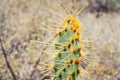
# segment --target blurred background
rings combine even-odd
[[[54,51],[54,46],[46,47],[47,46],[42,43],[52,43],[54,35],[52,34],[56,34],[50,29],[52,28],[56,29],[61,27],[61,23],[69,14],[73,14],[77,9],[81,9],[84,7],[86,8],[77,16],[81,24],[82,32],[82,36],[84,40],[85,38],[85,44],[90,46],[89,50],[89,54],[95,54],[96,56],[100,61],[95,63],[94,62],[88,65],[87,68],[90,74],[90,77],[94,80],[120,80],[120,36],[119,38],[120,32],[120,0],[0,0],[0,37],[2,46],[0,46],[0,80],[50,80],[50,76],[45,76],[46,73],[42,73],[42,71],[44,71],[46,67],[45,66],[40,64],[42,60],[42,62],[46,61],[50,59],[52,55],[50,53],[54,54],[55,53],[49,50],[53,49]],[[46,49],[46,51],[42,50]],[[5,62],[8,61],[8,63]],[[11,67],[12,71],[10,69]],[[10,68],[9,66],[10,63]],[[86,79],[81,79],[84,80]]]

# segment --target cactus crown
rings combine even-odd
[[[79,21],[78,22],[77,18],[73,17],[68,17],[64,22],[63,20],[62,27],[63,25],[63,30],[59,30],[57,33],[59,36],[58,43],[57,43],[55,48],[56,50],[55,64],[54,68],[55,74],[54,80],[76,80],[77,77],[80,72],[79,67],[78,67],[80,60],[81,55],[82,57],[81,50],[83,48],[81,44],[80,46],[80,38],[81,40],[80,36],[81,38],[80,33],[81,31]]]

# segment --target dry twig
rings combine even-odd
[[[7,66],[13,78],[13,80],[17,80],[17,79],[13,70],[8,60],[5,49],[2,42],[1,37],[0,39],[0,43],[1,49],[3,53],[4,58]]]

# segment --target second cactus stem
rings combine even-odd
[[[63,25],[63,30],[58,30],[57,33],[59,36],[58,43],[56,43],[56,48],[55,46],[56,52],[55,62],[54,69],[55,75],[54,80],[76,80],[78,76],[78,75],[81,71],[81,68],[79,68],[80,58],[81,56],[82,58],[82,51],[81,51],[83,47],[80,43],[81,37],[80,35],[81,31],[80,24],[78,20],[74,17],[68,17],[64,22],[63,20],[62,27]]]

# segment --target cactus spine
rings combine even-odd
[[[81,28],[80,30],[80,25],[78,21],[75,17],[68,17],[64,22],[63,20],[62,27],[63,25],[63,30],[58,30],[57,33],[59,36],[58,43],[57,43],[55,48],[56,50],[55,64],[54,69],[55,75],[54,80],[76,80],[78,75],[81,71],[78,66],[79,66],[80,58],[82,55],[81,49],[83,48],[81,44],[80,46],[81,35],[80,37]]]

